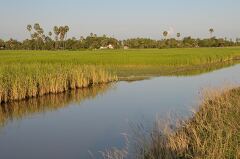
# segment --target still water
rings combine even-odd
[[[90,152],[94,154],[95,158],[99,158],[100,154],[99,152],[112,147],[124,147],[125,143],[123,133],[131,134],[132,129],[130,124],[142,122],[147,125],[152,125],[157,116],[163,118],[167,118],[173,113],[182,116],[190,116],[192,108],[196,108],[200,100],[200,93],[204,88],[213,87],[222,87],[226,85],[233,84],[240,85],[240,64],[212,72],[194,76],[178,77],[158,77],[147,80],[132,82],[119,82],[115,84],[69,92],[64,94],[51,95],[40,98],[0,106],[0,159],[43,159],[91,159]]]

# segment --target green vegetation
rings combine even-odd
[[[138,75],[140,76],[159,75],[171,75],[171,71],[175,73],[179,70],[188,69],[192,67],[203,66],[208,64],[219,63],[230,61],[239,57],[240,55],[240,48],[197,48],[195,49],[152,49],[130,50],[108,50],[86,51],[1,51],[0,54],[1,61],[0,62],[0,66],[13,65],[17,64],[26,65],[38,64],[40,65],[44,64],[59,65],[91,65],[102,66],[105,68],[115,72],[119,77],[126,77]]]
[[[68,90],[87,87],[103,83],[106,83],[117,80],[117,77],[110,74],[100,67],[92,66],[77,65],[65,64],[43,64],[39,63],[37,64],[33,62],[32,64],[28,64],[14,63],[0,66],[0,103],[5,103],[11,101],[25,99],[42,96],[48,94],[64,92]]]
[[[0,52],[0,102],[5,102],[45,95],[46,94],[63,92],[72,89],[87,87],[95,84],[106,83],[117,80],[117,76],[120,79],[124,79],[154,76],[155,75],[180,75],[185,73],[189,73],[193,74],[202,70],[208,71],[222,67],[224,61],[227,65],[231,65],[233,60],[238,58],[240,54],[240,48],[198,48],[196,49],[170,49],[124,50],[119,50],[77,51],[9,51],[5,50]]]
[[[37,23],[33,25],[28,24],[26,28],[30,34],[30,38],[22,41],[18,41],[11,38],[6,41],[0,39],[0,50],[85,50],[89,49],[91,50],[100,49],[104,49],[111,48],[109,49],[130,48],[134,49],[153,48],[160,48],[158,49],[167,48],[185,48],[208,47],[219,47],[240,46],[240,39],[238,38],[235,40],[224,38],[217,38],[213,36],[214,31],[213,27],[208,30],[210,34],[210,38],[201,39],[197,38],[195,39],[190,36],[180,39],[182,33],[177,33],[175,38],[168,38],[169,32],[165,30],[162,35],[158,35],[164,39],[159,40],[152,39],[146,38],[133,38],[122,40],[122,41],[112,37],[108,37],[105,35],[99,36],[96,34],[90,33],[90,35],[86,37],[81,36],[78,40],[77,37],[67,38],[67,34],[71,29],[67,26],[54,26],[52,31],[50,31],[45,35],[44,30],[41,26]],[[52,36],[54,32],[54,37]]]

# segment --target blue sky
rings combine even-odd
[[[4,39],[8,39],[11,37],[20,40],[28,38],[29,34],[26,30],[26,24],[33,24],[36,22],[40,23],[46,32],[51,31],[54,25],[69,25],[70,29],[69,36],[73,36],[77,38],[88,35],[91,32],[96,33],[100,35],[105,34],[121,39],[132,37],[147,37],[157,39],[162,38],[162,32],[165,30],[171,31],[173,37],[178,32],[182,32],[182,36],[205,37],[209,37],[208,29],[212,26],[215,30],[215,35],[219,37],[224,37],[233,38],[240,37],[240,0],[0,0],[0,38]]]

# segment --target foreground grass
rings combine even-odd
[[[227,65],[231,65],[233,60],[236,59],[240,56],[240,48],[198,48],[196,49],[169,49],[123,50],[73,51],[75,52],[65,51],[0,51],[0,103],[40,96],[51,93],[57,93],[66,91],[72,89],[82,88],[97,84],[110,82],[119,79],[129,79],[137,77],[143,78],[156,75],[172,75],[193,74],[212,70],[226,66],[225,62],[228,61]]]
[[[193,117],[186,121],[180,123],[178,127],[163,125],[161,120],[157,120],[152,131],[146,134],[144,129],[137,132],[134,140],[136,141],[135,149],[134,153],[129,152],[128,146],[120,150],[118,149],[114,149],[103,152],[103,159],[122,159],[131,157],[129,158],[144,159],[215,159],[239,159],[240,157],[240,88],[239,88],[221,92],[213,92],[205,97],[203,102],[198,111]]]
[[[217,92],[206,97],[198,112],[193,116],[193,118],[184,123],[176,130],[172,132],[159,129],[159,125],[157,124],[147,141],[142,142],[138,148],[139,155],[138,153],[136,158],[147,159],[170,159],[181,158],[185,159],[196,158],[212,159],[219,158],[228,158],[235,159],[240,158],[240,88],[227,91],[223,92],[220,94]]]

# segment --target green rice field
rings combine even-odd
[[[180,75],[185,73],[194,74],[200,73],[205,71],[209,71],[230,65],[240,57],[240,48],[196,48],[192,49],[153,49],[131,50],[107,50],[85,51],[7,51],[0,51],[0,102],[6,102],[40,96],[47,94],[63,92],[67,90],[86,87],[97,84],[106,83],[122,79],[130,79],[133,77],[143,77],[165,75]]]

